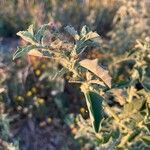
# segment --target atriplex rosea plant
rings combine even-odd
[[[112,149],[115,147],[122,147],[131,145],[132,141],[137,141],[144,142],[149,146],[150,138],[149,134],[150,128],[150,97],[149,90],[146,84],[145,85],[145,80],[150,79],[146,75],[147,71],[150,52],[150,47],[148,39],[144,43],[139,41],[135,49],[127,53],[121,57],[114,56],[115,59],[108,65],[108,67],[112,73],[112,75],[105,69],[102,68],[99,64],[98,59],[91,60],[86,58],[85,55],[88,47],[92,47],[98,45],[94,39],[100,36],[95,32],[90,31],[86,26],[82,27],[80,34],[72,27],[68,26],[64,29],[74,38],[74,43],[69,41],[70,40],[65,40],[65,36],[61,34],[55,29],[50,30],[50,26],[46,24],[35,31],[32,24],[27,31],[21,31],[17,33],[20,37],[24,39],[28,44],[22,47],[19,47],[15,53],[13,59],[16,59],[27,53],[37,52],[40,57],[44,57],[49,58],[55,61],[61,65],[62,69],[58,72],[56,76],[61,76],[68,72],[71,72],[71,79],[68,81],[79,84],[82,92],[84,93],[92,124],[95,132],[99,132],[96,136],[101,143],[106,143],[112,138],[114,142],[112,145]],[[126,61],[131,65],[130,70],[130,77],[124,79],[124,82],[119,82],[115,81],[115,76],[119,68],[118,66]],[[135,87],[140,84],[141,88],[139,89]]]

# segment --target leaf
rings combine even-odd
[[[150,146],[150,135],[146,135],[148,136],[142,136],[141,138],[144,143],[149,146]]]
[[[66,26],[65,28],[65,32],[66,30],[70,35],[74,37],[75,40],[79,40],[79,36],[77,32],[74,28],[70,26]]]
[[[103,98],[96,93],[89,91],[88,92],[84,92],[84,93],[86,100],[87,106],[89,111],[91,122],[92,120],[92,125],[96,133],[97,132],[99,131],[100,124],[103,118],[102,111],[103,113],[102,102]]]
[[[83,36],[83,34],[80,38],[80,40],[76,41],[76,53],[79,54],[83,52],[88,46],[90,46],[94,47],[100,45],[98,43],[92,40],[93,39],[99,37],[99,36],[96,32],[88,31],[88,33]]]
[[[111,134],[104,134],[103,137],[103,144],[107,143],[110,139],[111,138]]]
[[[33,35],[34,35],[34,31],[33,26],[34,28],[33,23],[32,26],[31,24],[27,30],[29,32]]]
[[[98,59],[91,60],[89,59],[85,59],[79,62],[81,66],[87,69],[93,73],[97,76],[110,88],[111,88],[111,79],[112,79],[107,70],[104,69],[98,65]]]
[[[128,141],[131,142],[141,133],[141,130],[137,129],[128,137]]]
[[[136,100],[132,102],[134,106],[134,109],[138,111],[139,110],[141,109],[144,103],[145,102],[141,99],[136,99]]]
[[[42,39],[44,35],[44,32],[48,29],[49,25],[47,24],[45,24],[41,26],[35,35],[35,37],[37,41],[41,42]]]
[[[31,33],[27,31],[20,31],[16,34],[19,36],[27,42],[31,43],[33,45],[37,45],[37,42],[32,34],[33,33]]]
[[[134,105],[132,103],[128,103],[124,105],[123,109],[123,113],[130,114],[132,114],[134,110]]]
[[[85,35],[85,39],[88,40],[96,38],[100,37],[99,36],[96,32],[91,31]]]
[[[71,26],[67,26],[66,28],[65,26],[65,29],[69,34],[73,36],[76,41],[75,50],[75,54],[80,54],[89,46],[96,46],[96,42],[95,42],[91,40],[100,36],[95,32],[91,31],[86,27],[88,26],[83,26],[81,30],[80,35],[78,34],[76,30],[72,27]]]
[[[141,112],[139,112],[142,107],[144,103],[143,100],[139,99],[137,99],[129,103],[124,104],[123,110],[123,114],[125,114],[129,116],[135,120],[137,121],[135,122],[140,122],[143,118],[143,116],[139,113]]]
[[[142,82],[142,83],[144,86],[144,88],[150,90],[150,78],[145,76]]]
[[[70,125],[74,124],[75,117],[74,114],[68,114],[70,115],[65,115],[65,116],[64,120],[66,124],[70,126]]]
[[[144,125],[148,132],[150,133],[150,122],[146,123],[145,121]]]
[[[15,52],[13,56],[13,60],[17,59],[17,58],[21,57],[28,52],[33,49],[37,47],[33,45],[27,45],[29,46],[19,47],[18,47],[16,52]]]
[[[86,25],[82,27],[80,35],[83,36],[85,36],[87,34],[87,30],[88,30]]]
[[[144,96],[146,100],[147,103],[150,103],[150,93],[143,89],[141,90],[140,91],[139,89],[138,94]]]
[[[117,139],[119,138],[120,134],[119,128],[118,128],[114,130],[113,130],[111,134],[112,138]]]
[[[146,112],[147,116],[150,116],[150,104],[146,103]]]
[[[131,117],[135,120],[137,124],[143,120],[144,120],[144,119],[140,112],[136,112],[138,113],[132,115]]]
[[[99,37],[99,36],[96,32],[90,31],[88,27],[87,26],[83,26],[81,30],[81,34],[80,32],[81,37],[85,39],[85,41]]]

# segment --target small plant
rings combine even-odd
[[[91,60],[86,58],[85,54],[87,53],[89,47],[91,49],[99,44],[94,40],[100,36],[97,33],[90,30],[85,25],[81,30],[80,35],[72,26],[68,26],[64,29],[75,39],[71,43],[69,39],[65,40],[65,36],[56,29],[51,30],[49,25],[46,24],[35,30],[32,24],[27,31],[21,31],[16,34],[23,38],[28,44],[18,48],[13,57],[14,60],[19,58],[28,52],[33,55],[38,54],[39,57],[48,58],[60,64],[61,65],[60,72],[59,70],[53,79],[58,76],[62,76],[70,71],[71,75],[69,82],[71,83],[75,83],[79,84],[81,90],[84,94],[89,113],[92,126],[95,132],[94,134],[98,144],[101,145],[110,144],[105,147],[109,149],[122,148],[132,148],[136,142],[145,147],[150,144],[150,103],[149,86],[146,82],[149,78],[147,72],[148,62],[149,64],[150,46],[148,38],[143,42],[137,41],[137,45],[133,50],[129,51],[121,57],[113,55],[113,59],[108,65],[109,71],[100,66],[98,59]],[[118,79],[120,69],[125,67],[125,61],[129,67],[125,71],[129,76],[127,77],[122,74],[123,80]],[[140,88],[137,86],[140,85]]]

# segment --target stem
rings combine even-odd
[[[109,114],[114,118],[116,123],[120,126],[124,128],[126,131],[131,132],[131,130],[125,126],[125,125],[121,123],[121,119],[117,116],[111,108],[112,107],[108,107],[110,106],[106,103],[104,103],[106,110],[107,113],[108,111],[108,115]]]
[[[120,122],[120,118],[116,115],[109,105],[105,102],[104,104],[106,109],[106,113],[107,112],[118,122]]]
[[[123,146],[127,143],[129,136],[132,134],[128,133],[127,135],[123,137],[119,145],[117,146],[120,147],[125,147]]]

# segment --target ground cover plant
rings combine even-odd
[[[37,29],[35,29],[32,24],[27,31],[21,31],[16,34],[23,38],[28,44],[18,48],[13,57],[14,60],[19,58],[28,52],[32,55],[38,55],[38,57],[47,58],[51,61],[55,61],[61,65],[59,70],[54,77],[61,76],[71,71],[71,76],[68,82],[79,84],[80,88],[84,95],[88,109],[92,127],[95,132],[94,135],[97,141],[99,147],[101,150],[101,143],[107,149],[131,149],[137,146],[147,149],[150,143],[149,126],[149,113],[150,109],[149,94],[150,87],[148,83],[149,79],[148,70],[150,50],[150,41],[149,37],[142,41],[138,40],[134,48],[119,56],[113,56],[114,59],[107,61],[107,69],[105,69],[99,65],[99,59],[90,59],[86,58],[85,52],[93,48],[98,46],[98,40],[94,40],[100,36],[95,32],[91,31],[88,27],[84,26],[79,34],[72,26],[68,26],[64,29],[74,38],[73,42],[63,38],[64,33],[62,33],[56,29],[50,30],[50,25],[46,24]],[[124,73],[120,74],[120,69],[124,69]],[[48,34],[51,34],[52,39],[49,38]],[[123,78],[118,79],[119,75]]]

